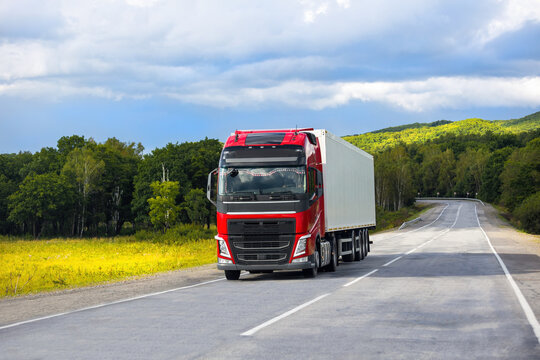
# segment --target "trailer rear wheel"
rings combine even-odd
[[[318,268],[320,264],[319,252],[317,250],[314,252],[315,258],[315,263],[316,263],[314,268],[304,269],[302,270],[303,272],[304,277],[309,278],[313,278],[317,276],[318,272]]]
[[[358,230],[358,232],[355,232],[355,243],[357,238],[359,240],[358,243],[356,247],[356,251],[354,254],[354,259],[355,261],[359,261],[363,259],[364,257],[364,249],[363,236],[362,230]]]
[[[240,270],[224,270],[226,279],[229,280],[238,280],[240,276]]]
[[[354,229],[351,234],[351,251],[353,251],[349,254],[344,255],[342,256],[344,261],[347,262],[352,262],[355,258],[356,247],[354,238],[355,234]]]
[[[371,251],[370,248],[369,232],[366,228],[365,232],[366,238],[366,245],[367,245],[366,249],[367,249],[366,255],[367,257],[367,253]]]
[[[360,229],[362,230],[359,230],[360,244],[358,255],[358,260],[362,260],[365,258],[366,254],[366,242],[364,229]]]

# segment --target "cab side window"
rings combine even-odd
[[[308,181],[307,192],[309,196],[310,199],[315,195],[316,191],[317,177],[317,173],[316,169],[312,168],[308,168]]]

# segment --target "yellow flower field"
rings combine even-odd
[[[132,236],[102,239],[64,239],[42,240],[0,240],[0,297],[34,293],[94,284],[105,281],[118,280],[133,276],[162,272],[212,263],[216,261],[216,245],[213,239],[187,241],[183,243],[176,244],[134,240]]]

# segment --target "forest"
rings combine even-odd
[[[397,210],[414,202],[415,197],[460,197],[477,198],[502,207],[512,218],[520,228],[533,233],[540,233],[540,111],[524,118],[504,121],[489,121],[478,119],[469,119],[455,122],[439,121],[427,124],[413,124],[400,127],[390,128],[360,135],[346,136],[345,139],[371,153],[375,156],[376,201],[378,206],[386,210]]]
[[[223,144],[217,140],[206,138],[197,142],[170,143],[145,155],[143,145],[111,138],[102,143],[83,136],[74,135],[60,138],[55,148],[46,147],[35,153],[0,154],[0,234],[17,236],[24,235],[36,238],[54,236],[77,237],[131,234],[138,230],[165,229],[177,224],[193,223],[208,226],[215,221],[214,209],[206,199],[205,192],[207,174],[216,167]],[[343,138],[375,156],[376,200],[381,211],[395,211],[413,203],[416,196],[476,197],[505,207],[523,229],[539,234],[540,202],[540,112],[520,119],[500,121],[470,119],[456,122],[440,121],[428,124],[417,123]]]

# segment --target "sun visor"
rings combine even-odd
[[[251,146],[247,147],[228,147],[223,150],[220,160],[220,167],[258,167],[281,166],[301,166],[306,164],[306,160],[303,148],[299,146]]]

